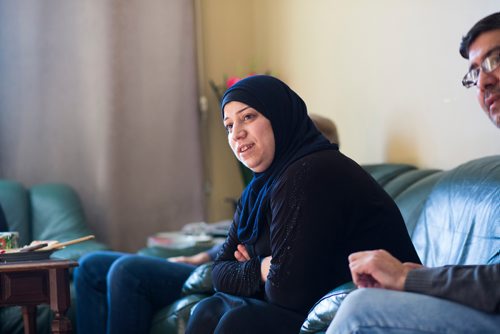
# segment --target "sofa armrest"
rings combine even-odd
[[[205,294],[210,295],[215,292],[213,287],[212,278],[212,272],[213,262],[209,262],[199,266],[193,271],[184,284],[182,288],[182,295],[186,296],[192,294]]]
[[[186,326],[193,308],[198,302],[207,297],[207,295],[199,294],[193,294],[188,296],[183,297],[172,304],[156,312],[153,318],[151,328],[149,334],[181,333],[185,333]]]
[[[336,314],[340,305],[347,295],[356,288],[352,281],[339,286],[332,290],[320,299],[311,309],[308,314],[306,319],[301,327],[300,334],[308,334],[312,333],[325,332]]]
[[[214,293],[211,276],[213,262],[199,265],[191,274],[183,285],[181,294],[184,296],[172,304],[156,313],[154,317],[151,329],[150,334],[159,333],[184,333],[186,325],[194,307],[198,302]]]

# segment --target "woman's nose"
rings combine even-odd
[[[246,135],[246,131],[243,126],[235,124],[233,126],[232,133],[232,137],[235,141],[245,137]]]

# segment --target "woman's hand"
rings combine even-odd
[[[244,262],[249,260],[251,259],[246,248],[243,244],[239,244],[237,247],[237,249],[234,253],[235,258],[240,262]]]
[[[261,262],[261,281],[266,283],[270,268],[270,264],[272,257],[270,256],[266,256]]]
[[[234,253],[235,258],[240,262],[244,262],[250,260],[251,258],[248,253],[245,246],[242,244],[237,245],[237,249]],[[269,273],[270,267],[270,263],[272,258],[273,257],[269,256],[264,258],[261,262],[261,278],[262,282],[266,282],[267,281],[267,277]]]

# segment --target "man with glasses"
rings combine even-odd
[[[499,68],[500,64],[500,12],[486,17],[478,22],[474,26],[462,40],[460,48],[460,53],[465,59],[469,59],[470,66],[469,71],[463,78],[462,83],[466,88],[477,86],[477,95],[478,101],[481,107],[496,126],[500,128],[500,72]]]
[[[354,283],[359,287],[379,289],[358,289],[346,297],[326,334],[367,333],[500,333],[500,273],[499,252],[493,257],[490,265],[454,266],[427,268],[420,265],[400,262],[385,250],[377,250],[354,253],[349,256],[349,264]],[[463,38],[460,48],[460,54],[469,61],[469,70],[461,82],[467,89],[476,85],[478,102],[483,110],[495,125],[500,129],[500,12],[488,16],[477,22]],[[500,217],[498,209],[493,214]]]

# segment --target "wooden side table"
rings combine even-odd
[[[18,305],[22,307],[24,326],[24,332],[27,334],[36,334],[36,306],[40,304],[49,304],[51,309],[54,313],[54,318],[51,325],[52,333],[71,333],[72,329],[71,322],[65,315],[70,305],[69,276],[69,268],[77,266],[77,262],[69,260],[45,260],[41,261],[31,261],[0,263],[0,306],[7,306]]]

